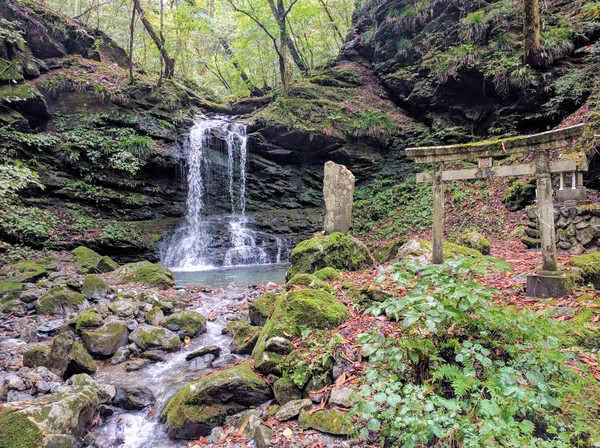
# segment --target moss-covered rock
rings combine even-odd
[[[108,257],[107,256],[103,256],[92,250],[84,246],[79,246],[72,251],[74,258],[74,262],[77,267],[77,272],[84,274],[87,273],[100,273],[111,272],[118,268],[118,264]]]
[[[177,333],[179,337],[183,339],[185,336],[194,337],[206,331],[206,319],[198,311],[182,311],[184,312],[177,313],[170,316],[165,320],[163,325],[170,330]]]
[[[168,269],[158,264],[154,264],[147,261],[127,264],[116,270],[115,274],[121,283],[139,283],[154,287],[163,288],[169,288],[173,287],[175,283],[173,273]]]
[[[27,305],[23,302],[17,299],[13,299],[11,300],[7,300],[1,303],[0,304],[0,313],[9,314],[14,314],[18,316],[24,316],[27,312]]]
[[[295,383],[291,377],[284,377],[277,380],[273,385],[273,389],[275,398],[277,402],[281,405],[293,400],[297,400],[302,398],[302,391]]]
[[[88,309],[80,314],[77,318],[76,329],[79,332],[102,326],[102,318],[99,313],[92,309]]]
[[[326,267],[331,267],[339,270],[352,271],[369,268],[375,263],[367,247],[362,243],[351,236],[339,232],[335,232],[329,235],[318,235],[308,240],[303,241],[296,246],[292,252],[290,257],[291,265],[286,277],[289,279],[295,275],[301,273],[312,273]]]
[[[18,298],[25,287],[22,283],[14,282],[0,282],[0,302],[7,300],[13,300]]]
[[[68,331],[60,334],[53,339],[51,348],[49,349],[43,346],[36,346],[23,353],[23,364],[28,367],[37,367],[41,366],[46,367],[54,373],[62,377],[68,378],[74,375],[83,373],[90,374],[94,373],[98,369],[93,359],[82,345],[74,339],[74,335]]]
[[[272,373],[281,375],[281,367],[285,359],[284,355],[272,352],[266,351],[266,342],[271,338],[277,336],[289,339],[300,336],[302,329],[306,328],[315,330],[332,328],[341,324],[350,314],[342,302],[324,290],[305,289],[289,292],[280,296],[277,300],[273,313],[260,332],[259,339],[252,354],[256,369],[265,374]]]
[[[13,265],[7,267],[10,273],[8,280],[12,282],[29,283],[34,283],[48,275],[49,271],[55,270],[57,268],[56,264],[51,262],[50,259],[43,259],[38,261],[29,261],[23,260]]]
[[[326,267],[314,272],[314,276],[323,281],[327,281],[340,280],[341,278],[341,274],[335,269],[330,267]]]
[[[289,290],[296,286],[302,286],[311,289],[321,289],[326,291],[332,294],[334,293],[334,289],[323,281],[316,277],[316,275],[308,274],[297,274],[288,281],[285,288]]]
[[[381,264],[389,262],[395,259],[397,255],[399,248],[407,243],[407,238],[402,237],[393,240],[374,250],[374,257],[377,262]]]
[[[59,315],[68,316],[70,313],[78,311],[85,306],[87,302],[82,294],[78,293],[67,287],[63,286],[53,286],[50,290],[40,297],[35,307],[38,314],[49,315]]]
[[[354,428],[346,414],[339,410],[334,409],[330,410],[320,410],[315,412],[301,411],[298,421],[300,427],[315,429],[319,431],[335,435],[350,435],[354,433]]]
[[[86,299],[95,301],[103,299],[110,293],[111,289],[107,282],[100,277],[96,274],[90,274],[85,277],[83,282],[82,289],[82,294]]]
[[[50,348],[44,345],[37,345],[28,349],[23,352],[23,367],[29,367],[34,368],[38,366],[45,366],[47,360],[50,353]]]
[[[210,374],[193,383],[188,384],[173,396],[162,411],[161,416],[166,423],[169,433],[175,437],[187,439],[194,439],[200,436],[208,435],[213,428],[223,424],[227,415],[231,415],[251,406],[257,406],[272,398],[272,391],[268,384],[252,370],[249,362],[245,362],[236,366]]]
[[[161,326],[164,321],[165,317],[163,312],[160,307],[155,305],[146,313],[146,323],[150,325],[157,326]]]
[[[350,288],[345,292],[345,296],[353,302],[360,306],[369,306],[376,302],[383,302],[394,296],[392,294],[385,291],[377,287],[368,285],[359,289],[354,287]]]
[[[270,292],[264,294],[257,299],[249,303],[249,315],[251,324],[255,326],[263,326],[269,317],[272,313],[274,309],[277,298],[277,294]]]
[[[510,183],[503,196],[502,201],[508,211],[515,212],[523,209],[532,203],[535,198],[536,184],[536,177],[529,179],[525,182],[521,179],[517,179]]]
[[[158,348],[168,352],[177,351],[181,345],[181,341],[178,335],[165,328],[155,327],[148,325],[142,325],[134,330],[129,336],[129,340],[137,345],[140,349],[145,350],[152,348]]]
[[[457,243],[465,247],[476,250],[484,255],[489,255],[491,246],[490,243],[484,236],[477,232],[470,232],[460,235],[457,239]]]
[[[573,257],[567,264],[579,270],[579,273],[585,283],[592,283],[596,289],[600,289],[600,252],[596,252],[594,253],[586,254]]]
[[[251,354],[258,339],[260,331],[260,327],[248,325],[238,326],[230,345],[232,353],[241,354]]]
[[[2,428],[0,432],[0,447],[5,448],[37,448],[41,446],[43,438],[40,430],[27,415],[19,412],[15,412],[9,409],[0,412],[0,428]]]
[[[139,302],[127,299],[119,299],[109,304],[108,308],[112,313],[120,318],[126,319],[135,317],[139,310],[140,306]]]
[[[88,352],[96,356],[107,357],[114,355],[117,350],[128,343],[129,339],[129,330],[126,322],[114,321],[116,322],[110,322],[101,327],[96,330],[84,331],[81,336],[82,341]]]

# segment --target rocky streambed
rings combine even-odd
[[[175,287],[173,274],[162,266],[146,262],[121,265],[82,246],[69,253],[27,254],[27,259],[3,265],[0,286],[1,308],[0,421],[2,428],[0,447],[12,448],[73,446],[78,447],[177,447],[203,445],[228,446],[300,446],[318,442],[328,446],[352,446],[351,434],[355,431],[345,413],[352,404],[350,389],[332,385],[349,367],[350,360],[335,356],[335,345],[302,342],[304,334],[321,331],[326,339],[350,314],[328,281],[340,278],[334,268],[319,269],[319,257],[309,264],[314,275],[300,272],[283,287],[271,282],[263,286],[217,288]],[[297,439],[273,423],[290,421],[295,430],[314,428]],[[332,245],[355,254],[364,248],[335,240]],[[329,347],[326,363],[321,356],[313,366],[310,360],[323,347]]]

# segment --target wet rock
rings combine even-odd
[[[129,336],[129,340],[137,345],[141,350],[145,350],[156,347],[169,352],[177,351],[181,347],[181,342],[179,336],[166,328],[155,327],[148,325],[142,325],[134,330]]]
[[[166,405],[161,415],[166,422],[168,432],[174,437],[190,439],[208,435],[212,428],[223,425],[226,416],[239,412],[247,407],[259,405],[269,400],[272,396],[272,391],[266,382],[251,369],[249,361],[239,365],[213,373],[187,385],[173,396]]]
[[[288,377],[283,377],[274,382],[273,387],[274,395],[277,402],[281,405],[283,405],[290,401],[294,400],[298,400],[302,398],[302,391],[294,382],[292,378]]]
[[[237,328],[230,344],[231,352],[239,354],[251,354],[258,339],[260,331],[260,327],[244,325]]]
[[[85,331],[81,335],[82,340],[84,345],[89,352],[96,356],[108,357],[114,355],[119,348],[127,344],[129,337],[129,331],[126,323],[121,321],[114,321],[106,324],[96,330]]]
[[[299,418],[298,423],[300,427],[315,429],[319,431],[334,435],[351,435],[355,431],[345,413],[338,410],[321,410],[313,413],[306,411],[301,412]]]
[[[187,355],[185,359],[189,361],[197,357],[204,356],[208,354],[215,356],[213,357],[218,357],[222,351],[221,348],[215,345],[208,345],[210,346],[205,346]]]
[[[207,355],[200,356],[193,359],[189,366],[190,371],[204,370],[209,367],[213,365],[213,361],[217,358],[212,354],[205,354]]]
[[[260,424],[257,428],[254,434],[254,441],[257,448],[269,448],[273,446],[273,432],[268,426]]]
[[[310,399],[302,399],[300,400],[291,400],[286,403],[279,409],[275,415],[276,420],[280,422],[286,421],[295,418],[299,416],[302,411],[307,410],[311,408],[313,404]]]
[[[206,320],[203,315],[195,311],[183,311],[170,316],[165,320],[163,325],[170,330],[177,333],[182,340],[185,336],[194,337],[206,331]]]
[[[120,283],[138,283],[153,287],[164,288],[170,288],[174,286],[174,275],[170,270],[158,264],[154,264],[147,261],[143,261],[135,263],[130,263],[122,266],[116,270],[115,275]]]
[[[148,387],[124,384],[118,384],[116,387],[116,393],[113,399],[113,404],[121,408],[128,410],[139,410],[151,405],[154,404],[155,398],[152,392]]]
[[[334,387],[331,392],[331,395],[329,400],[329,404],[349,408],[353,406],[355,401],[353,397],[354,389],[349,387]]]
[[[295,348],[292,342],[284,338],[275,336],[267,340],[265,344],[265,350],[271,352],[286,355],[292,352]]]
[[[224,356],[217,359],[210,363],[213,368],[222,368],[238,362],[240,360],[234,355],[230,354],[225,356]]]
[[[111,359],[111,364],[115,365],[118,364],[125,362],[131,355],[131,351],[124,347],[119,347]]]
[[[111,289],[107,282],[95,274],[90,274],[84,278],[82,289],[82,293],[85,298],[89,300],[96,301],[106,298],[111,291]]]
[[[54,286],[40,298],[36,306],[37,314],[50,315],[56,315],[67,316],[72,313],[80,310],[86,306],[87,302],[82,295],[65,286]]]
[[[151,363],[151,361],[147,359],[142,359],[138,360],[135,360],[126,362],[125,365],[125,370],[128,372],[136,371],[140,370],[145,367]]]
[[[141,353],[141,357],[145,359],[147,359],[153,362],[162,362],[166,360],[166,354],[164,351],[160,350],[148,350]]]

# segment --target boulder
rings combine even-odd
[[[159,306],[153,305],[151,309],[147,312],[146,317],[146,323],[150,325],[157,326],[161,325],[164,321],[165,317],[163,312]]]
[[[138,283],[153,287],[164,288],[169,288],[173,287],[175,283],[173,273],[168,269],[158,264],[154,264],[147,261],[143,261],[135,263],[130,263],[122,266],[116,270],[115,274],[120,284],[121,283]]]
[[[295,383],[291,377],[284,377],[277,380],[273,385],[273,389],[275,398],[277,402],[281,405],[293,400],[297,400],[301,399],[302,395],[302,391]]]
[[[249,311],[250,323],[255,326],[263,326],[269,317],[272,313],[277,299],[277,294],[273,293],[265,293],[260,297],[253,301],[249,303]]]
[[[102,319],[100,315],[96,311],[92,309],[88,309],[80,314],[77,318],[76,329],[79,332],[95,328],[102,326]]]
[[[329,161],[325,163],[323,191],[326,208],[326,213],[324,225],[324,230],[327,235],[336,232],[347,233],[350,227],[352,218],[352,211],[354,192],[355,177],[345,166]]]
[[[77,272],[82,274],[91,273],[104,273],[113,271],[118,268],[118,264],[109,257],[107,256],[102,256],[93,250],[83,246],[79,246],[72,251],[74,258],[74,262],[77,268]]]
[[[139,410],[151,405],[154,404],[155,398],[153,392],[147,387],[137,385],[125,384],[116,384],[116,393],[113,399],[113,404],[121,408],[128,410]]]
[[[297,274],[304,273],[312,273],[326,267],[331,267],[338,270],[349,271],[354,271],[371,267],[375,264],[374,260],[366,246],[356,239],[349,235],[344,234],[340,232],[336,232],[329,235],[317,235],[310,239],[301,242],[294,248],[290,256],[291,265],[286,276],[288,280]]]
[[[585,283],[592,283],[596,289],[600,289],[600,251],[588,254],[575,256],[566,264],[576,269]]]
[[[41,346],[37,346],[24,352],[23,357],[23,364],[27,367],[36,367],[41,366],[46,367],[55,374],[61,377],[68,378],[73,375],[82,373],[91,374],[97,370],[97,366],[93,359],[81,344],[74,339],[74,335],[68,331],[60,334],[54,338],[50,350]]]
[[[150,348],[159,348],[168,352],[177,351],[181,345],[181,341],[178,335],[167,329],[148,325],[142,325],[135,329],[129,336],[129,340],[134,343],[143,350],[146,350]]]
[[[37,313],[45,315],[56,315],[67,316],[71,313],[76,312],[83,308],[87,305],[87,302],[82,294],[76,292],[65,286],[54,286],[42,296],[39,299],[35,306]]]
[[[305,287],[311,289],[322,289],[332,294],[335,292],[333,288],[315,275],[309,274],[297,274],[290,279],[286,284],[286,289],[289,290],[299,286]]]
[[[212,355],[216,357],[220,355],[222,350],[219,346],[213,345],[208,345],[210,346],[205,346],[193,352],[188,354],[185,359],[189,361],[197,357],[201,357],[207,355]]]
[[[71,377],[71,386],[61,386],[57,392],[26,403],[19,403],[18,408],[5,407],[0,413],[0,446],[8,448],[37,448],[41,446],[48,447],[82,446],[81,439],[91,426],[99,404],[103,402],[108,398],[100,386],[85,373]],[[67,441],[67,444],[54,444],[60,441]]]
[[[275,415],[276,420],[280,422],[286,421],[295,418],[299,416],[302,411],[308,410],[312,407],[313,403],[310,399],[301,399],[299,400],[291,400],[286,403],[279,409]]]
[[[139,310],[139,303],[131,300],[121,299],[113,302],[108,305],[109,310],[118,317],[124,319],[134,318]]]
[[[355,401],[353,395],[355,392],[353,388],[347,387],[334,387],[331,391],[331,395],[329,400],[329,404],[343,407],[350,408],[354,405]]]
[[[490,243],[484,236],[477,232],[471,232],[460,235],[458,238],[457,241],[458,244],[468,248],[476,250],[484,255],[489,255],[491,246]]]
[[[84,331],[81,336],[84,345],[89,352],[96,356],[106,357],[113,356],[119,348],[127,344],[129,340],[129,332],[127,322],[115,321],[106,324],[96,330]]]
[[[342,411],[333,409],[334,410],[320,410],[313,413],[306,411],[301,411],[298,421],[299,427],[309,428],[333,435],[350,435],[354,433],[354,428],[346,414]]]
[[[252,357],[255,363],[255,368],[264,374],[273,373],[277,375],[281,373],[281,365],[285,360],[285,355],[266,350],[266,344],[272,337],[281,337],[289,340],[301,336],[302,328],[307,328],[312,330],[333,328],[341,324],[350,315],[344,304],[331,294],[322,290],[303,289],[303,290],[292,291],[280,296],[277,301],[273,313],[260,332],[259,339],[252,353]]]
[[[103,299],[111,292],[111,289],[107,282],[100,277],[96,274],[90,274],[85,277],[83,282],[82,289],[82,293],[85,298],[89,300],[96,301]]]
[[[235,333],[230,345],[232,353],[241,354],[251,354],[258,339],[260,331],[260,327],[246,325],[242,325],[236,329]]]
[[[185,336],[194,337],[206,331],[206,319],[199,312],[193,311],[182,311],[166,318],[163,325],[170,330],[177,333],[182,340]]]
[[[168,433],[177,438],[193,439],[210,434],[212,428],[223,425],[227,416],[241,411],[252,406],[257,406],[272,398],[272,391],[268,384],[252,370],[249,361],[208,375],[187,385],[175,394],[169,401],[161,413],[161,417],[166,422]]]
[[[341,276],[339,272],[335,269],[330,267],[326,267],[314,272],[314,276],[323,281],[327,281],[340,280]]]

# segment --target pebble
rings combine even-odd
[[[11,402],[30,401],[34,399],[34,397],[33,396],[27,393],[21,392],[14,390],[12,390],[8,392],[7,397],[7,402]]]

